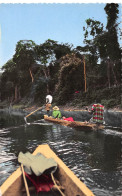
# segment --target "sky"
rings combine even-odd
[[[5,3],[1,2],[0,5],[0,68],[10,59],[12,58],[15,52],[16,45],[19,40],[33,40],[36,44],[40,44],[44,43],[47,39],[51,39],[60,43],[66,43],[73,44],[74,47],[79,46],[83,46],[84,34],[83,30],[83,26],[86,26],[85,20],[89,18],[100,21],[104,24],[104,27],[106,27],[107,18],[105,13],[104,8],[106,4],[104,3],[40,3],[42,2],[36,3],[17,3],[11,2]],[[6,2],[6,0],[3,1]]]

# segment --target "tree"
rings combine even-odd
[[[84,47],[87,52],[89,52],[90,56],[90,64],[94,66],[96,65],[99,58],[99,53],[97,45],[97,43],[95,43],[95,38],[103,32],[103,24],[100,22],[89,18],[89,19],[86,20],[87,27],[85,28],[84,26],[83,29],[85,31],[84,36],[84,43],[87,45]]]
[[[58,44],[57,41],[56,41],[49,39],[42,44],[36,46],[37,61],[38,61],[40,65],[40,69],[39,72],[43,73],[46,80],[47,92],[48,93],[54,89],[55,83],[54,81],[57,81],[52,79],[55,78],[55,73],[57,76],[57,73],[60,67],[58,62],[61,57],[71,52],[71,47],[67,44]]]
[[[60,59],[60,66],[58,82],[56,86],[57,101],[61,104],[62,103],[64,103],[69,100],[74,93],[75,91],[79,90],[83,90],[84,88],[84,81],[83,70],[83,66],[82,59],[78,57],[75,53],[71,53],[73,54],[68,54],[64,56]]]
[[[13,59],[11,59],[2,67],[2,71],[3,69],[4,71],[1,78],[2,88],[2,95],[4,98],[9,97],[10,99],[10,97],[14,97],[15,102],[17,99],[18,89],[17,91],[17,86],[19,82],[19,80],[18,73],[19,75],[15,62],[14,64]],[[11,99],[13,100],[13,98],[11,98]],[[14,96],[13,94],[14,92]]]
[[[106,27],[108,36],[107,43],[106,48],[107,46],[107,53],[108,57],[107,61],[108,67],[109,88],[111,85],[110,74],[110,70],[113,74],[114,80],[114,84],[117,85],[118,81],[117,82],[117,78],[120,79],[116,76],[118,76],[118,71],[120,72],[121,71],[121,67],[117,66],[118,64],[120,65],[121,63],[121,52],[118,41],[118,25],[117,21],[119,12],[119,5],[117,4],[112,3],[110,4],[106,4],[105,8],[104,8],[106,12],[107,16],[107,23]],[[120,68],[119,69],[119,70],[116,69],[116,67]],[[117,74],[115,74],[115,70],[116,72]]]
[[[54,58],[53,53],[53,45],[57,44],[56,43],[55,41],[51,40],[48,39],[45,43],[38,45],[36,45],[35,49],[36,53],[36,57],[37,61],[40,65],[40,67],[39,72],[41,73],[43,71],[44,76],[46,80],[47,93],[49,93],[49,81],[50,75],[48,67],[51,61],[55,59],[52,58]]]
[[[83,29],[85,32],[84,36],[85,38],[84,42],[87,43],[89,43],[90,40],[85,39],[89,36],[88,35],[94,36],[93,37],[93,39],[96,35],[100,34],[101,34],[101,33],[103,30],[103,24],[100,22],[89,18],[89,19],[86,20],[87,27],[85,28],[84,26]],[[87,30],[90,29],[90,31]]]
[[[106,63],[107,67],[107,72],[106,72],[108,79],[108,85],[110,88],[111,84],[113,84],[117,85],[120,80],[120,75],[119,77],[120,69],[120,62],[121,54],[119,46],[117,34],[118,33],[117,26],[118,28],[117,20],[119,11],[118,10],[118,4],[117,4],[111,3],[113,4],[106,4],[105,9],[106,12],[108,16],[107,17],[107,21],[106,30],[103,30],[103,24],[98,21],[90,19],[85,20],[87,24],[87,28],[83,28],[85,32],[84,37],[84,43],[86,43],[86,45],[84,48],[91,54],[91,58],[89,60],[91,59],[93,64],[97,67],[97,63],[98,59],[101,59],[101,66]],[[102,73],[104,73],[103,70]],[[87,38],[89,37],[90,39]],[[104,65],[103,68],[104,70]]]
[[[13,59],[16,64],[20,70],[28,71],[30,75],[32,82],[34,81],[33,73],[32,72],[32,68],[35,62],[35,43],[31,40],[21,40],[17,43],[16,47],[16,51],[14,57],[13,55]]]

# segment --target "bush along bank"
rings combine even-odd
[[[106,109],[118,108],[118,109],[122,110],[121,95],[121,87],[111,87],[113,88],[108,88],[96,90],[90,90],[85,93],[80,91],[78,93],[74,93],[71,98],[67,103],[66,101],[66,105],[70,107],[70,106],[80,108],[85,108],[85,106],[89,106],[93,104],[96,100],[98,100],[104,105]],[[61,103],[60,105],[62,105]],[[65,105],[64,103],[63,105]]]
[[[109,88],[94,90],[90,90],[85,93],[80,91],[74,92],[74,94],[70,95],[70,99],[67,101],[66,101],[64,96],[64,99],[60,99],[59,95],[53,95],[53,101],[52,106],[53,106],[57,105],[63,107],[61,108],[84,109],[87,107],[85,106],[90,106],[94,103],[96,99],[99,100],[100,100],[101,104],[103,104],[104,105],[106,109],[113,109],[122,110],[121,95],[121,87],[111,87],[113,88]],[[30,99],[26,97],[25,98],[16,102],[12,103],[10,103],[6,100],[0,103],[0,109],[7,108],[11,107],[11,108],[16,110],[19,109],[23,109],[32,108],[34,109],[41,106],[45,104],[45,100],[42,100],[38,98],[38,101],[33,101]]]

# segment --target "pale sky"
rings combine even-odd
[[[47,39],[51,39],[60,43],[66,43],[73,44],[74,47],[79,46],[83,46],[83,41],[84,37],[83,26],[85,26],[85,20],[89,18],[96,20],[98,20],[103,23],[105,29],[107,20],[105,10],[104,12],[105,3],[46,3],[13,3],[5,3],[1,2],[0,5],[0,35],[1,33],[0,40],[0,68],[10,59],[11,59],[15,52],[16,45],[19,40],[33,40],[37,44],[44,43]],[[3,1],[6,2],[6,0]]]

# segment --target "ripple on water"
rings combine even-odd
[[[122,137],[122,132],[109,129],[105,129],[104,132],[104,134],[109,135],[118,136]]]

